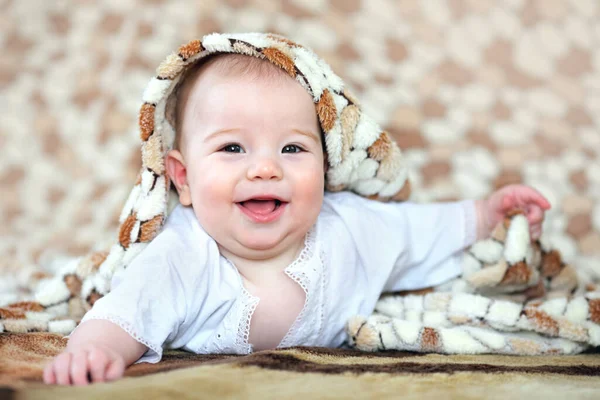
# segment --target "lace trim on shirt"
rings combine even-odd
[[[117,325],[131,336],[133,339],[149,348],[151,350],[156,353],[160,360],[162,356],[162,346],[158,346],[155,344],[153,344],[141,337],[132,326],[130,323],[124,320],[119,317],[112,315],[94,315],[86,318],[80,322],[91,320],[106,320],[111,322]]]
[[[306,312],[309,301],[308,286],[309,278],[302,270],[294,271],[306,263],[313,256],[316,231],[314,225],[306,235],[305,240],[304,247],[296,259],[284,271],[288,276],[300,285],[305,292],[306,296],[304,307],[289,330],[277,347],[285,347],[285,343],[294,337],[298,329],[298,323],[303,317]],[[251,295],[243,285],[243,281],[241,276],[238,271],[242,293],[241,316],[235,342],[236,347],[246,354],[252,352],[252,346],[249,342],[249,337],[251,321],[252,316],[260,300],[258,297]],[[227,259],[226,260],[237,272],[237,268]]]
[[[286,334],[277,347],[289,347],[291,342],[296,335],[300,327],[300,323],[307,311],[311,299],[311,295],[308,290],[309,278],[303,270],[298,268],[305,264],[314,256],[316,232],[316,228],[314,226],[307,234],[305,240],[305,246],[295,261],[286,268],[284,272],[292,279],[301,286],[305,293],[305,302],[303,308]]]
[[[329,304],[328,301],[329,292],[327,289],[329,286],[329,274],[327,270],[328,263],[325,260],[324,250],[319,251],[319,260],[322,266],[322,273],[323,275],[321,281],[322,298],[320,302],[321,306],[320,311],[320,327],[319,338],[323,338],[323,331],[325,327],[324,321],[325,319],[325,306],[323,305]]]
[[[236,271],[241,289],[242,289],[241,308],[241,312],[233,314],[236,317],[241,314],[238,325],[237,332],[234,344],[236,350],[242,354],[248,354],[252,352],[252,347],[249,343],[249,337],[251,321],[252,316],[260,300],[259,298],[250,294],[243,284],[243,278],[233,263],[229,259],[224,258],[227,263]]]
[[[243,349],[244,353],[249,353],[252,351],[252,347],[249,343],[249,338],[251,319],[254,312],[259,302],[259,298],[251,295],[242,285],[243,301],[242,314],[242,318],[239,326],[235,343],[236,343],[236,347]]]

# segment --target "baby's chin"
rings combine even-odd
[[[293,242],[292,238],[286,237],[282,237],[282,235],[263,234],[255,233],[247,236],[239,238],[239,242],[240,248],[250,253],[276,251],[278,248],[285,247]]]
[[[288,251],[295,251],[304,247],[306,232],[296,232],[292,235],[287,235],[268,233],[260,233],[248,232],[247,234],[230,236],[230,240],[226,240],[219,242],[218,237],[216,240],[222,250],[248,260],[262,260],[276,257]]]

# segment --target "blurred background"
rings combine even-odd
[[[447,0],[218,0],[186,1],[140,0],[70,1],[0,0],[0,272],[15,273],[60,254],[81,255],[92,249],[108,247],[116,239],[117,219],[140,166],[139,141],[136,126],[142,92],[161,60],[181,44],[215,31],[269,31],[282,34],[315,50],[344,79],[369,114],[393,135],[412,164],[413,201],[431,201],[482,197],[503,184],[521,182],[532,185],[548,197],[553,207],[546,217],[544,242],[561,250],[567,260],[576,263],[600,263],[600,2],[593,0]]]

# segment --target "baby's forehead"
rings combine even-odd
[[[175,89],[167,100],[165,113],[168,120],[174,127],[180,125],[187,104],[190,99],[191,95],[202,89],[198,83],[201,79],[203,88],[212,81],[207,78],[245,80],[260,81],[271,85],[293,79],[283,69],[266,60],[251,56],[239,54],[225,54],[212,55],[190,66],[183,74]]]
[[[199,80],[204,77],[208,77],[217,79],[221,78],[264,82],[265,84],[280,82],[291,79],[288,74],[284,70],[267,60],[255,57],[238,54],[219,54],[214,55],[194,66],[184,75],[182,84],[183,92],[192,90],[196,87]],[[202,80],[210,83],[211,79]]]
[[[244,112],[253,109],[258,117],[267,113],[274,116],[278,115],[280,120],[298,121],[306,129],[321,131],[315,106],[312,97],[306,89],[283,69],[265,59],[239,54],[219,54],[212,55],[189,68],[183,75],[176,88],[167,101],[165,115],[175,130],[175,147],[183,146],[185,139],[184,127],[196,122],[201,118],[207,118],[214,122],[219,114],[219,120],[236,119],[229,107],[215,108],[215,102],[228,103],[230,99],[244,98],[249,101],[239,105],[235,109]],[[245,87],[256,86],[282,89],[289,94],[276,104],[302,104],[300,113],[296,105],[286,109],[275,106],[279,114],[274,114],[272,107],[253,108],[252,105],[264,104],[259,100],[263,96],[240,97],[232,87],[241,85]],[[297,103],[291,98],[299,99],[301,103]],[[202,112],[211,109],[209,115]],[[220,91],[221,84],[225,91]]]

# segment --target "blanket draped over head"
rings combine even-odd
[[[167,99],[191,65],[212,54],[235,53],[263,59],[281,68],[307,90],[313,99],[323,135],[328,163],[326,191],[349,190],[371,199],[383,201],[404,201],[410,196],[407,166],[399,148],[392,138],[362,111],[357,101],[325,62],[307,48],[275,34],[249,33],[245,34],[211,34],[183,45],[162,62],[145,90],[139,114],[142,166],[137,180],[121,213],[118,242],[107,251],[93,253],[67,262],[54,276],[38,279],[33,295],[22,295],[20,301],[0,307],[0,331],[15,332],[45,331],[68,334],[97,299],[109,292],[114,271],[125,268],[161,230],[170,209],[174,195],[164,164],[164,155],[173,147],[175,136],[174,128],[166,116]],[[445,353],[572,354],[600,344],[600,294],[591,276],[600,276],[599,270],[585,278],[563,262],[558,251],[542,248],[540,242],[531,242],[526,218],[517,211],[496,228],[490,238],[479,242],[465,251],[462,277],[425,292],[383,296],[372,316],[355,316],[347,324],[348,344],[366,351],[391,349]]]

